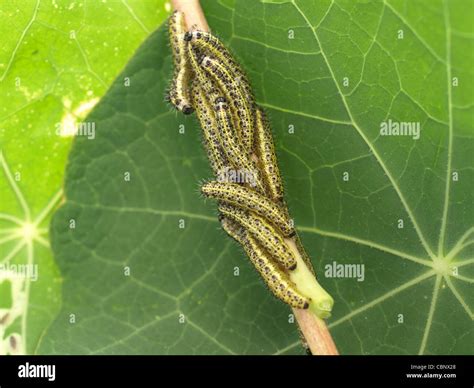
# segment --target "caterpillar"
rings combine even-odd
[[[294,308],[305,309],[309,307],[310,300],[299,292],[294,284],[283,271],[281,271],[278,267],[252,236],[241,227],[237,223],[226,217],[221,217],[220,221],[223,228],[229,235],[242,245],[249,258],[266,283],[269,288],[276,297]]]
[[[194,81],[191,94],[193,106],[196,108],[197,117],[200,123],[203,133],[204,142],[210,165],[216,177],[228,166],[228,164],[219,141],[219,136],[216,131],[217,125],[213,107],[201,85]]]
[[[230,103],[230,107],[232,112],[233,121],[237,129],[237,133],[241,140],[243,145],[248,152],[252,152],[254,135],[253,133],[254,121],[254,116],[253,111],[249,102],[250,98],[244,90],[240,86],[226,66],[218,60],[205,55],[200,62],[205,71],[217,82],[220,88]]]
[[[264,250],[262,250],[256,240],[247,232],[247,238],[250,249],[247,250],[247,254],[252,258],[258,270],[264,277],[267,283],[271,285],[270,288],[281,299],[292,307],[303,309],[307,309],[309,306],[310,300],[301,294],[296,288],[295,284],[291,282],[287,275],[276,266]]]
[[[254,213],[240,209],[224,204],[219,204],[219,211],[225,216],[235,221],[251,233],[276,261],[286,269],[290,270],[294,270],[297,265],[296,260],[291,251],[288,247],[280,234],[263,218]]]
[[[212,35],[211,33],[197,30],[193,30],[186,33],[184,37],[184,40],[189,42],[194,48],[206,53],[211,56],[215,57],[221,63],[225,63],[232,72],[235,79],[242,87],[245,91],[252,109],[255,109],[255,100],[251,86],[245,73],[229,51],[216,36]]]
[[[244,228],[231,219],[222,215],[223,214],[219,214],[218,218],[221,225],[225,232],[237,242],[241,245],[244,246],[245,244]]]
[[[214,81],[208,77],[200,65],[200,61],[199,54],[195,50],[194,51],[188,43],[186,46],[186,51],[190,66],[192,72],[194,76],[194,81],[198,83],[203,89],[206,94],[208,94],[208,98],[213,104],[222,93],[218,88]]]
[[[174,65],[174,73],[169,90],[168,99],[175,108],[185,114],[191,114],[194,110],[191,103],[189,87],[190,77],[190,69],[187,58],[186,51],[186,44],[184,37],[186,30],[184,16],[182,12],[175,11],[169,18],[168,27],[169,37],[171,46]]]
[[[295,235],[295,231],[285,211],[278,205],[261,194],[250,188],[234,183],[224,183],[212,181],[206,183],[201,187],[201,191],[205,196],[219,200],[221,202],[240,208],[244,208],[248,210],[253,211],[271,222],[278,227],[282,234],[285,236],[291,237]]]
[[[222,96],[216,99],[215,108],[218,130],[221,141],[221,145],[225,153],[227,158],[236,169],[245,169],[253,176],[253,184],[257,190],[263,193],[265,189],[261,180],[260,174],[248,152],[244,152],[236,141],[232,131],[232,124],[230,110],[226,101]]]
[[[271,130],[268,121],[264,112],[261,108],[256,108],[256,123],[255,128],[256,142],[256,151],[263,174],[263,179],[268,189],[268,193],[273,200],[281,202],[283,199],[283,186],[277,162]]]
[[[188,86],[190,78],[188,69],[184,67],[177,72],[171,81],[168,98],[169,102],[178,110],[182,112],[183,114],[188,115],[194,112],[194,109],[190,100],[189,86]]]

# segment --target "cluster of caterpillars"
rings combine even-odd
[[[270,126],[264,112],[256,103],[248,79],[240,66],[222,42],[210,33],[195,29],[187,30],[183,13],[174,12],[169,21],[169,33],[174,63],[174,75],[171,81],[168,97],[171,104],[184,114],[196,113],[203,132],[204,143],[213,172],[217,178],[223,170],[231,168],[237,171],[246,171],[253,177],[252,182],[233,182],[209,181],[200,188],[204,196],[217,200],[221,225],[228,234],[241,244],[251,261],[274,295],[294,308],[307,309],[311,300],[298,290],[289,275],[297,266],[295,255],[284,239],[295,237],[295,231],[283,199],[283,187],[276,159]]]

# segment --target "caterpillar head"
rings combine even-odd
[[[182,113],[186,115],[192,114],[194,112],[194,108],[192,106],[188,105],[184,105],[182,109]]]

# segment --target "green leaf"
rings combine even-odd
[[[143,2],[135,0],[108,2],[63,1],[43,2],[37,1],[18,1],[2,2],[0,9],[2,45],[0,52],[0,258],[0,301],[11,300],[9,306],[0,304],[0,341],[0,353],[34,353],[40,337],[59,310],[61,278],[49,247],[48,227],[51,212],[61,199],[64,166],[70,146],[72,129],[83,120],[107,89],[139,44],[166,16],[163,0]],[[15,272],[25,263],[38,270],[38,278],[14,279]]]
[[[335,307],[329,325],[341,354],[472,353],[472,292],[473,270],[472,143],[472,14],[461,2],[337,1],[333,2],[283,1],[258,3],[250,0],[224,3],[205,2],[205,12],[212,29],[230,45],[248,71],[260,104],[269,110],[291,213],[312,257],[321,284],[335,297]],[[218,228],[214,204],[204,202],[196,192],[200,181],[211,176],[200,142],[200,131],[194,120],[172,113],[162,100],[171,68],[164,30],[152,36],[141,48],[89,119],[97,124],[98,136],[93,142],[81,137],[74,144],[66,175],[66,202],[53,218],[53,249],[65,279],[63,309],[41,343],[40,353],[238,353],[302,353],[289,309],[271,297],[238,248]],[[382,136],[380,124],[386,121],[420,123],[420,136]],[[340,264],[362,266],[365,276],[332,277],[331,269]],[[131,86],[126,88],[121,80],[130,76]]]

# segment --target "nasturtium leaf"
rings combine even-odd
[[[61,277],[53,259],[49,243],[48,225],[52,211],[61,200],[64,168],[74,130],[106,91],[138,46],[167,16],[164,0],[143,1],[135,0],[105,2],[93,1],[9,1],[0,3],[0,33],[2,40],[0,51],[0,299],[0,354],[34,353],[39,339],[59,310],[60,302]],[[33,269],[29,277],[15,278],[22,268]],[[13,303],[7,307],[2,303],[8,299]]]
[[[474,274],[472,188],[473,119],[472,84],[472,10],[459,1],[326,1],[238,1],[232,2],[202,2],[211,28],[236,52],[253,83],[258,102],[269,111],[291,213],[311,255],[321,284],[334,296],[335,304],[329,326],[341,354],[408,354],[473,353],[472,284]],[[200,130],[193,119],[169,110],[162,98],[172,71],[164,27],[145,42],[88,119],[97,125],[96,139],[76,138],[68,164],[65,183],[66,201],[52,219],[53,249],[64,278],[62,311],[41,342],[39,353],[274,354],[302,353],[291,311],[268,293],[240,250],[219,230],[214,203],[205,203],[198,193],[199,182],[211,176],[200,141]],[[392,130],[398,122],[407,133],[398,135]],[[123,77],[131,77],[130,87],[123,84]]]

